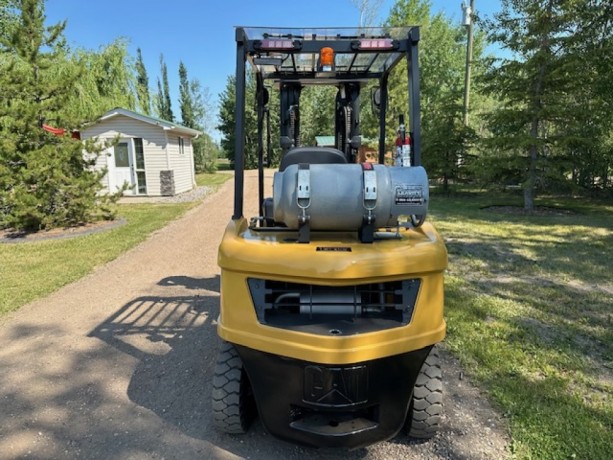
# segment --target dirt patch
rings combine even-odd
[[[0,230],[0,243],[20,243],[56,239],[61,239],[72,238],[91,234],[109,230],[123,225],[127,222],[123,217],[112,221],[100,221],[92,223],[83,224],[71,227],[58,228],[35,232],[29,232],[10,230]]]
[[[519,206],[489,206],[480,208],[486,211],[501,214],[527,216],[544,216],[548,217],[555,216],[567,216],[577,214],[574,211],[567,209],[539,206],[535,207],[533,211],[528,211]]]

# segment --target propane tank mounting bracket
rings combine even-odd
[[[372,164],[372,163],[365,162],[361,164],[363,173],[363,190],[364,208],[367,212],[363,217],[362,224],[358,232],[361,243],[371,243],[374,241],[375,227],[375,218],[372,212],[376,207],[377,201],[377,176]]]
[[[310,217],[306,212],[310,205],[311,196],[310,185],[310,173],[309,164],[305,163],[299,163],[296,196],[297,206],[301,209],[301,213],[298,217],[299,228],[298,229],[298,243],[310,243]]]

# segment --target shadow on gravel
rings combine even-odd
[[[219,276],[208,279],[200,279],[183,276],[172,276],[158,281],[159,286],[179,286],[201,292],[193,296],[147,296],[136,298],[124,306],[93,330],[89,335],[102,340],[118,350],[139,360],[128,386],[128,397],[136,404],[153,412],[160,418],[194,439],[203,440],[241,457],[254,459],[275,458],[303,458],[314,454],[321,458],[361,459],[368,455],[368,449],[359,449],[353,452],[318,450],[304,448],[272,438],[257,419],[246,435],[238,436],[225,435],[216,431],[211,424],[211,395],[213,371],[219,346],[215,325],[219,310]]]
[[[181,286],[191,290],[202,289],[219,293],[220,286],[219,285],[219,275],[212,279],[200,278],[196,278],[185,276],[172,276],[161,279],[157,284],[161,286]]]
[[[203,414],[207,413],[210,373],[218,348],[218,341],[214,325],[219,312],[219,276],[208,279],[199,279],[182,276],[163,278],[158,284],[162,286],[180,286],[200,293],[188,296],[143,296],[130,301],[88,334],[102,340],[124,353],[137,358],[139,362],[135,369],[128,388],[128,396],[135,403],[152,411],[191,436],[201,437]]]

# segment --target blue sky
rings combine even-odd
[[[186,65],[190,78],[198,78],[204,86],[208,87],[215,102],[219,93],[224,89],[228,75],[234,73],[235,59],[234,26],[315,27],[331,27],[356,26],[359,22],[359,13],[350,0],[304,0],[300,1],[272,0],[179,0],[172,1],[144,0],[47,0],[46,5],[47,20],[49,24],[64,20],[68,22],[65,34],[71,46],[96,49],[121,36],[128,40],[130,53],[135,56],[137,47],[141,48],[150,80],[150,86],[155,89],[159,70],[159,55],[163,52],[168,68],[174,114],[178,114],[178,66],[181,59]],[[432,0],[433,11],[444,11],[447,16],[459,22],[461,18],[461,0]],[[476,0],[476,9],[489,16],[499,8],[500,0]],[[379,16],[381,20],[386,18],[395,0],[384,0]]]

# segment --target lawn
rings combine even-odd
[[[119,204],[118,215],[128,221],[125,225],[95,234],[68,239],[11,244],[0,244],[0,316],[14,310],[29,302],[45,296],[93,271],[96,267],[107,263],[144,240],[152,233],[178,217],[198,203],[178,203],[173,204]],[[205,185],[216,189],[233,176],[226,174],[203,174],[197,176],[198,185]]]
[[[144,240],[154,231],[162,227],[194,205],[188,203],[180,204],[141,204],[119,205],[119,215],[126,219],[126,224],[111,230],[77,238],[12,244],[0,244],[0,258],[3,262],[0,266],[0,315],[13,311],[25,304],[38,298],[43,297],[91,272],[97,267],[114,259],[121,254]]]
[[[587,205],[580,202],[549,199],[539,204],[573,209],[571,214],[529,216],[495,212],[483,208],[489,205],[521,203],[517,198],[494,196],[483,193],[467,193],[449,198],[433,195],[431,205],[432,219],[447,242],[450,263],[446,281],[446,302],[448,326],[447,346],[460,358],[467,371],[488,391],[496,405],[509,419],[512,437],[512,451],[517,458],[554,459],[610,459],[613,443],[613,310],[613,263],[611,259],[613,243],[613,205]]]
[[[208,173],[200,173],[196,175],[196,182],[198,186],[209,186],[217,188],[227,181],[233,177],[233,173],[223,172],[210,174]]]

